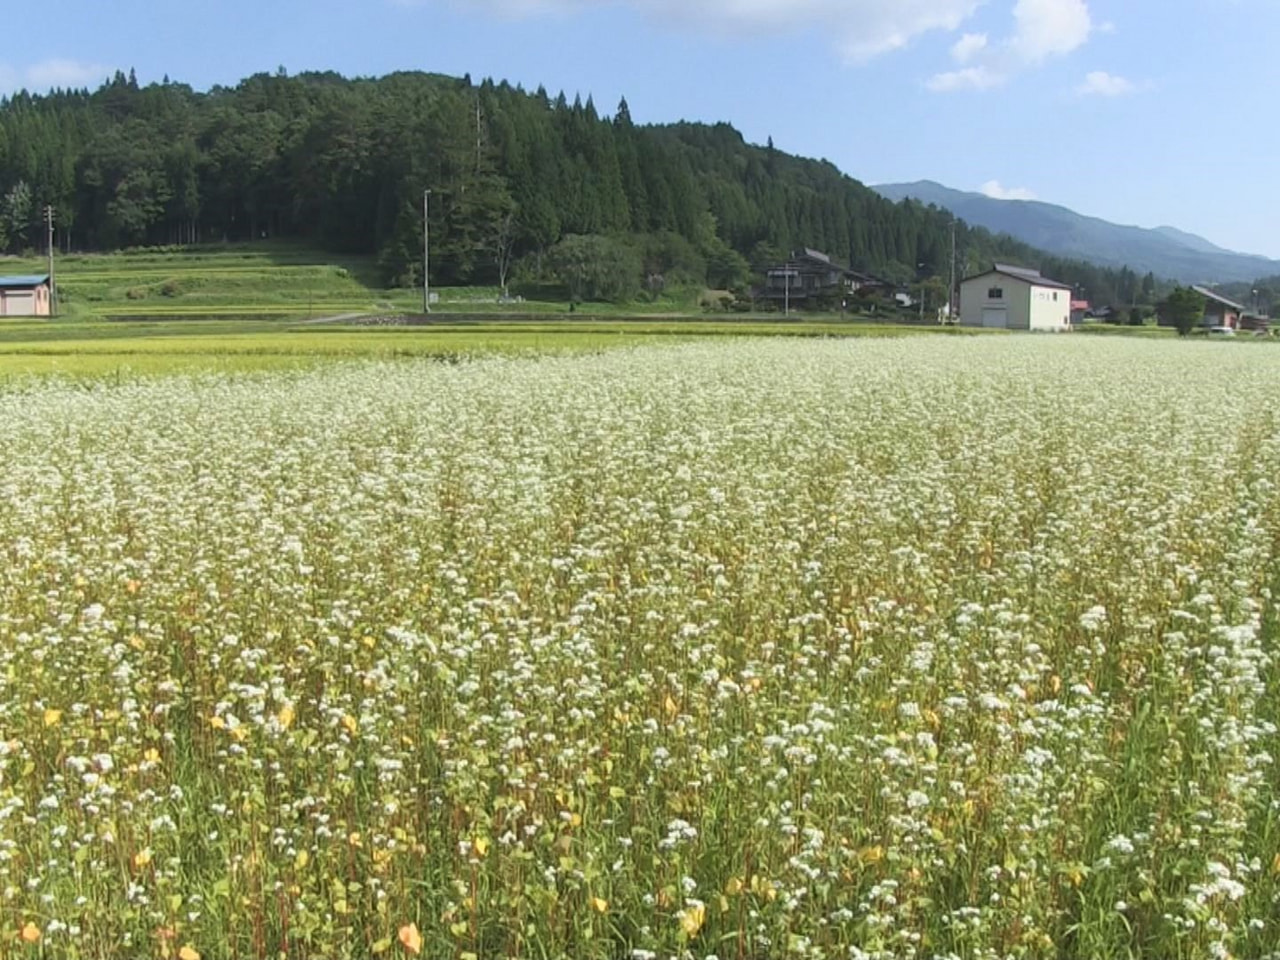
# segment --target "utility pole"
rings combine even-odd
[[[951,223],[951,247],[950,270],[947,311],[947,317],[948,325],[954,318],[957,305],[956,286],[956,268],[957,264],[956,249],[956,231],[957,223],[954,216]]]
[[[920,285],[920,293],[918,307],[918,318],[920,323],[923,323],[924,318],[926,291],[926,282],[924,278],[924,274],[927,264],[918,261],[917,268],[917,273]]]
[[[789,317],[789,299],[791,280],[791,269],[789,265],[784,269],[784,317]]]
[[[54,249],[54,227],[55,213],[52,205],[46,205],[45,214],[47,229],[47,243],[48,269],[50,289],[50,317],[57,316],[57,291],[55,275]]]
[[[430,293],[429,270],[430,261],[429,252],[429,198],[432,190],[428,189],[424,191],[424,310],[424,314],[430,314]]]

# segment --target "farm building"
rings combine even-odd
[[[29,276],[0,276],[0,317],[51,317],[50,277],[47,275],[31,275]]]
[[[1193,289],[1205,298],[1206,308],[1202,326],[1210,329],[1218,327],[1249,331],[1267,331],[1269,326],[1269,318],[1257,312],[1252,311],[1242,304],[1227,298],[1204,286],[1193,286]]]
[[[1041,331],[1066,331],[1071,330],[1072,286],[1043,277],[1038,271],[1018,267],[996,264],[993,269],[965,280],[961,284],[960,313],[962,326]]]
[[[826,254],[809,248],[797,252],[785,263],[768,270],[766,286],[758,293],[758,297],[781,305],[788,302],[792,307],[803,307],[815,301],[829,300],[836,304],[844,298],[857,294],[890,294],[893,287],[881,279],[843,267]]]

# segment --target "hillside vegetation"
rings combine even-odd
[[[756,270],[802,244],[898,282],[948,274],[951,215],[913,203],[894,205],[827,163],[793,157],[770,146],[751,146],[729,125],[636,126],[625,100],[610,118],[592,104],[499,83],[416,73],[350,81],[332,73],[253,76],[234,87],[201,92],[171,81],[143,87],[121,73],[101,88],[0,100],[0,249],[19,251],[39,247],[41,205],[55,205],[64,250],[110,250],[133,246],[270,238],[306,242],[329,251],[372,257],[380,286],[415,286],[421,279],[423,191],[432,189],[430,226],[433,282],[445,285],[497,284],[515,278],[533,294],[563,281],[566,258],[583,248],[579,235],[595,238],[588,248],[619,283],[581,292],[588,298],[654,296],[681,285],[741,290]],[[1024,244],[961,224],[957,235],[964,270],[998,259],[1034,265],[1103,299],[1118,288],[1119,273],[1050,257]]]

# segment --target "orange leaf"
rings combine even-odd
[[[37,943],[41,937],[41,933],[38,927],[32,922],[27,922],[22,928],[20,935],[23,941],[29,944]]]
[[[398,932],[398,938],[405,950],[414,955],[419,954],[422,946],[422,937],[415,923],[411,923],[400,928]]]
[[[201,955],[195,948],[188,944],[183,946],[178,952],[179,960],[201,960]]]

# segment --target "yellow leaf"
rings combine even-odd
[[[144,760],[150,763],[159,763],[162,757],[156,748],[148,748],[144,753]]]
[[[277,717],[278,722],[282,729],[288,730],[292,724],[295,718],[295,711],[292,705],[286,704],[280,711]]]
[[[581,826],[582,822],[581,814],[574,812],[571,816],[570,821],[571,827],[576,828]]]
[[[1271,865],[1271,869],[1273,876],[1280,877],[1280,853],[1277,853]]]
[[[725,893],[729,896],[736,896],[742,892],[744,885],[741,879],[735,877],[728,880],[725,887]]]
[[[355,717],[349,714],[344,714],[341,721],[343,726],[351,735],[355,735],[358,730],[358,722]]]
[[[422,937],[415,923],[411,923],[400,928],[398,932],[399,941],[406,951],[414,955],[420,954],[422,944]]]
[[[63,710],[51,709],[46,709],[43,714],[43,722],[46,727],[50,727],[57,726],[60,722],[63,714]]]
[[[182,947],[178,952],[179,960],[201,960],[201,954],[192,946],[188,944]]]
[[[38,927],[32,922],[27,922],[22,928],[20,936],[23,941],[29,944],[37,943],[41,937],[41,933]]]
[[[212,728],[218,730],[225,729],[226,725],[225,720],[220,716],[215,715],[209,719],[209,723]]]
[[[299,850],[295,858],[295,869],[300,871],[305,869],[309,862],[309,852],[305,850]]]
[[[607,912],[609,905],[607,900],[597,897],[590,898],[590,906],[598,913],[603,914]]]
[[[241,725],[231,731],[232,738],[237,742],[242,742],[247,738],[249,734],[248,730],[245,726]]]
[[[685,937],[691,939],[696,936],[701,929],[705,921],[705,905],[698,903],[693,903],[677,914],[681,930]]]
[[[877,845],[864,848],[859,852],[859,857],[864,864],[874,864],[879,862],[883,859],[884,853],[882,846]]]
[[[669,694],[667,695],[664,702],[664,708],[669,716],[673,718],[679,713],[679,707]]]
[[[376,639],[371,636],[367,635],[362,638],[361,643],[368,649],[373,649],[376,645]]]
[[[145,848],[134,855],[133,860],[135,868],[142,869],[151,863],[152,859],[152,853],[149,848]]]
[[[390,937],[386,937],[375,942],[370,949],[372,954],[379,955],[387,951],[392,946],[392,941]]]
[[[478,856],[482,858],[486,856],[490,846],[490,840],[484,837],[477,837],[473,843],[473,847]]]

